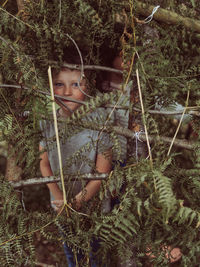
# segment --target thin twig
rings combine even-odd
[[[138,69],[136,69],[137,85],[138,83],[139,96],[141,105],[142,113],[143,120],[145,132],[147,144],[150,160],[151,169],[153,166],[153,162],[151,150],[149,141],[147,129],[146,125],[145,114],[143,103],[141,89],[140,85],[139,74]]]
[[[0,39],[8,46],[15,52],[16,52],[16,51],[12,45],[2,37],[0,35]]]
[[[6,10],[0,7],[0,11],[1,10],[6,13],[10,16],[14,18],[16,20],[22,23],[30,28],[35,31],[35,28],[29,24],[21,20],[15,16],[10,13]]]
[[[62,0],[60,0],[59,3],[59,12],[58,25],[58,29],[60,26],[61,19],[62,11]]]
[[[56,135],[56,139],[58,155],[59,164],[60,172],[62,187],[63,195],[64,205],[68,204],[67,203],[66,196],[66,192],[64,182],[64,178],[62,164],[62,159],[60,145],[58,130],[57,121],[56,110],[55,105],[55,101],[53,87],[52,75],[51,71],[51,67],[49,65],[48,73],[50,88],[51,92],[52,104],[52,108],[54,120],[54,126]]]
[[[62,106],[66,109],[71,113],[73,112],[63,101],[58,98],[57,100],[56,98],[57,103]]]
[[[167,154],[168,157],[170,153],[172,148],[177,135],[181,125],[183,119],[188,105],[189,97],[189,92],[191,91],[188,91],[187,96],[185,107],[180,120],[177,128],[171,143]]]
[[[84,68],[82,55],[80,50],[75,40],[68,34],[65,35],[72,41],[76,48],[80,58],[81,63],[80,67],[81,73],[80,81],[83,77],[84,75]]]
[[[147,110],[146,112],[150,114],[161,115],[181,115],[183,113],[184,109],[177,111],[173,111],[157,110]],[[198,106],[194,107],[187,107],[185,113],[185,114],[194,115],[199,117],[200,116],[200,112],[196,110],[199,109],[200,111],[200,107]],[[138,108],[133,107],[133,110],[139,112],[140,112],[142,111]],[[126,107],[121,107],[124,108]]]
[[[77,100],[75,100],[69,97],[60,96],[55,94],[55,96],[54,94],[55,98],[66,100],[71,101],[69,102],[74,102],[80,104],[86,105],[87,104],[83,101]],[[30,90],[32,89],[23,86],[22,88],[22,86],[14,85],[4,84],[0,84],[0,87],[7,88],[17,88],[15,89],[21,88],[25,90]],[[39,93],[50,96],[51,94],[48,92],[43,91],[39,90],[33,90],[31,91]]]
[[[123,74],[123,71],[116,69],[104,66],[94,65],[85,65],[83,66],[84,70],[98,70],[110,72],[121,74]],[[63,65],[62,66],[67,68],[79,70],[83,67],[82,66],[78,64],[73,64],[63,63]],[[52,65],[52,64],[58,66],[58,62],[56,61],[48,61],[48,63]]]

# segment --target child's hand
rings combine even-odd
[[[182,254],[180,248],[177,247],[173,248],[170,246],[162,246],[162,249],[165,253],[165,257],[170,260],[168,261],[171,263],[173,263],[179,260],[182,256]],[[146,255],[151,258],[156,258],[156,256],[155,255],[151,253],[151,249],[149,248],[147,248],[147,250]]]
[[[64,200],[62,199],[60,200],[54,200],[50,202],[54,205],[54,210],[57,212],[59,212],[64,204]]]

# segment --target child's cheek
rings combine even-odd
[[[87,96],[83,93],[84,92],[88,93],[87,92],[85,89],[81,89],[84,91],[82,92],[81,91],[79,90],[77,97],[78,100],[84,101],[86,97]]]
[[[59,95],[61,95],[61,90],[55,89],[54,90],[54,94]]]

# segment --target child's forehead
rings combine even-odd
[[[60,70],[60,72],[64,72],[76,74],[81,74],[81,71],[76,69],[71,69],[66,67],[62,67]]]
[[[70,77],[68,78],[73,77],[80,77],[81,75],[81,71],[67,68],[65,67],[61,68],[54,76],[54,78],[63,77]]]

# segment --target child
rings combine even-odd
[[[89,143],[93,143],[90,149],[85,151],[83,157],[77,162],[72,163],[71,165],[67,167],[67,174],[90,173],[94,171],[101,173],[108,173],[111,169],[110,149],[111,147],[107,134],[103,133],[99,134],[99,132],[91,129],[84,129],[68,138],[65,138],[61,143],[61,150],[63,165],[72,158],[73,154]],[[84,101],[87,93],[87,86],[85,78],[81,78],[81,72],[78,70],[74,70],[67,68],[62,68],[57,74],[53,73],[53,78],[54,94],[61,96],[68,97],[74,100]],[[42,141],[39,148],[42,153],[41,155],[40,168],[43,176],[52,176],[58,173],[59,168],[57,152],[57,148],[52,146],[48,140],[55,135],[55,130],[52,122],[46,121],[42,126],[44,135],[47,141]],[[66,188],[71,195],[70,195],[69,199],[73,198],[73,205],[77,210],[81,209],[82,204],[92,199],[95,194],[100,190],[101,182],[100,180],[93,180],[84,184],[82,181],[78,180],[68,183],[68,188]],[[51,200],[53,200],[54,208],[57,210],[63,202],[63,193],[59,185],[55,183],[46,184],[50,190]],[[60,107],[57,112],[57,116],[62,118],[69,117],[80,105],[80,104],[66,100],[62,101],[68,107],[66,108],[58,103]],[[65,243],[65,251],[67,258],[68,266],[75,266],[74,258],[71,250]],[[67,63],[76,64],[80,64],[77,59],[77,57],[72,54],[67,54]],[[98,116],[97,111],[89,115],[91,116]],[[97,266],[95,262],[92,262],[92,267]],[[92,161],[95,168],[91,165]],[[87,164],[89,160],[91,164]]]

